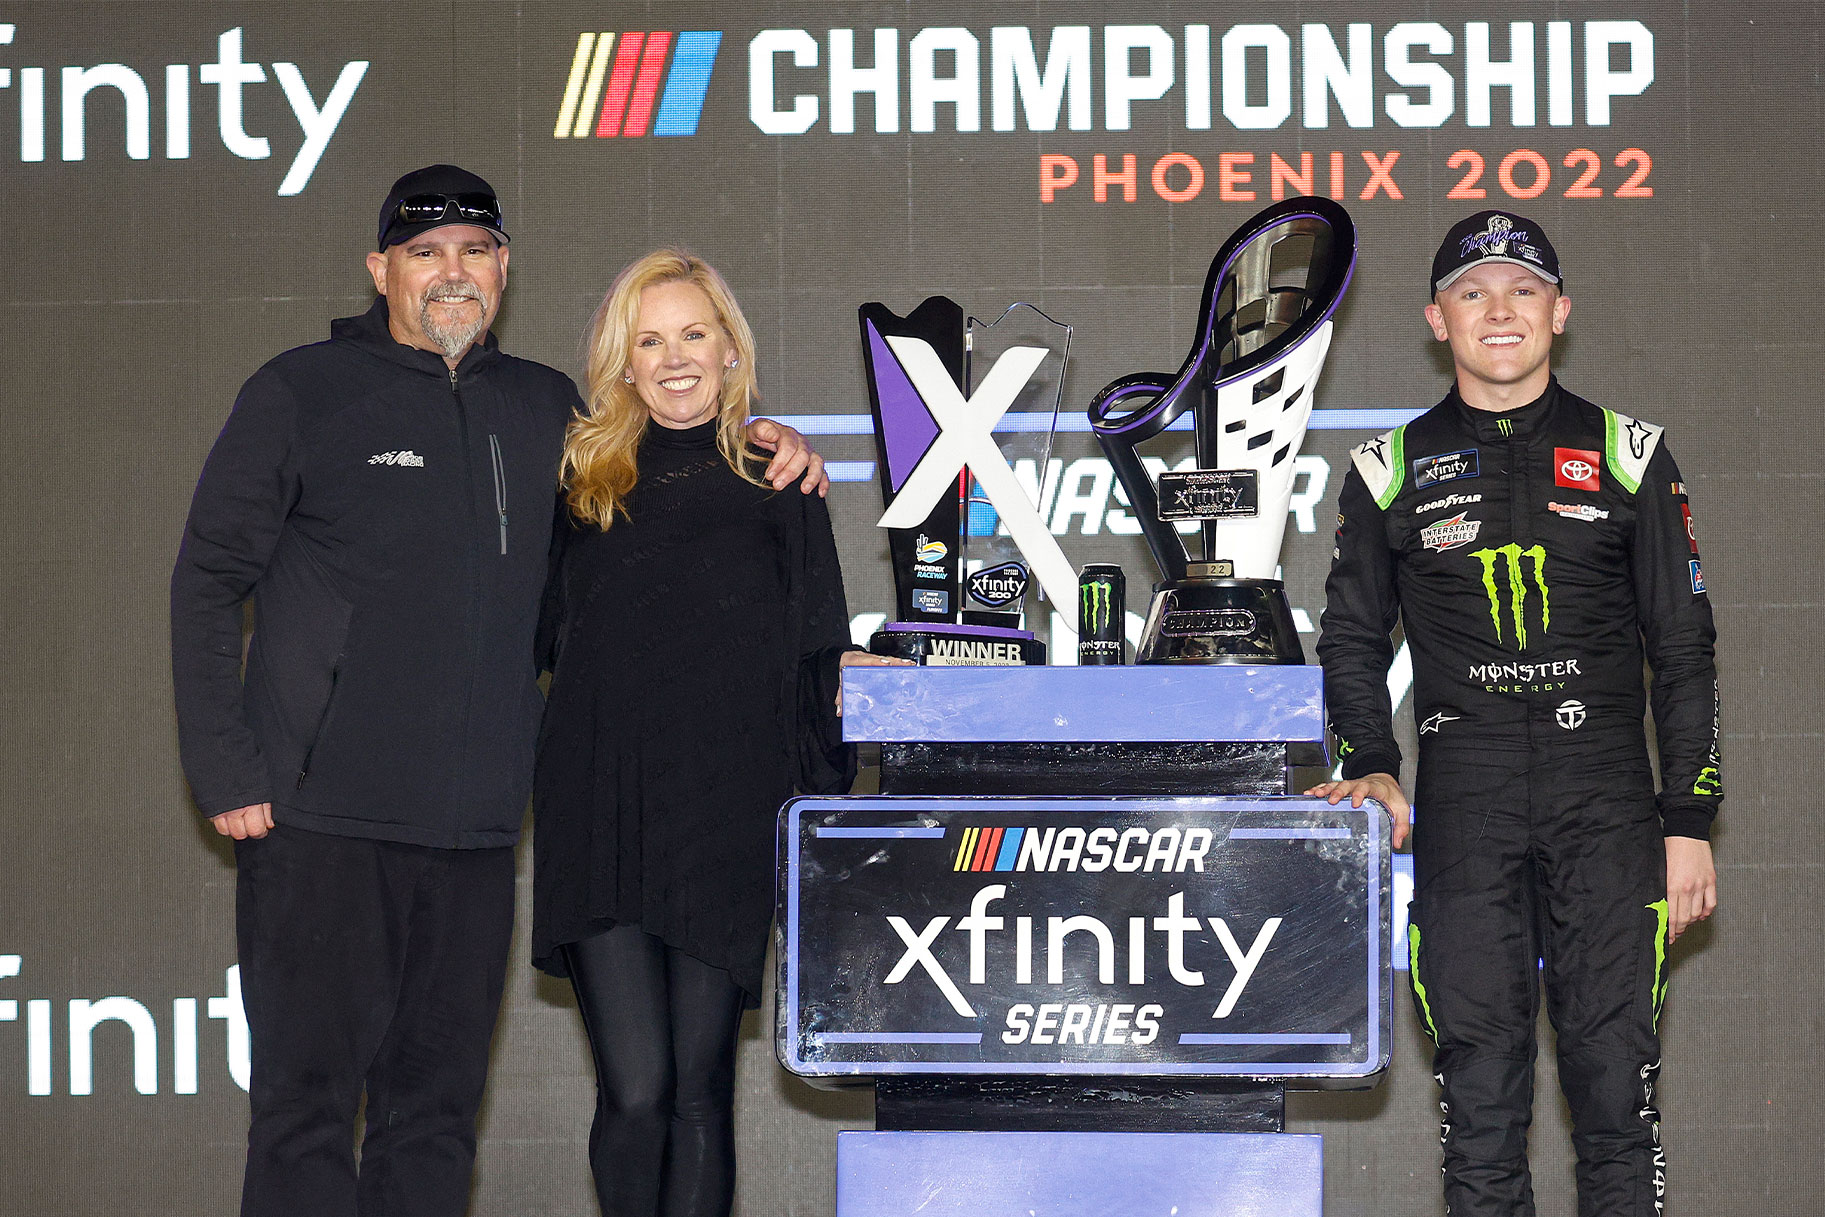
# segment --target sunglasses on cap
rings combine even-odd
[[[445,219],[453,207],[459,220],[497,229],[504,227],[503,217],[498,200],[492,194],[478,193],[423,194],[406,197],[397,204],[394,217],[394,223],[422,223]]]

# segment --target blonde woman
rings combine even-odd
[[[793,790],[840,791],[853,779],[853,752],[841,742],[835,713],[839,665],[874,659],[849,647],[846,605],[826,506],[821,496],[771,491],[743,437],[755,391],[753,334],[727,286],[711,267],[682,250],[657,250],[624,269],[596,313],[587,337],[587,411],[572,423],[565,444],[546,629],[555,659],[535,781],[534,963],[572,982],[595,1059],[599,1089],[589,1154],[604,1215],[727,1215],[734,1195],[732,1092],[736,1031],[744,1007],[756,1006],[773,903],[775,812]]]

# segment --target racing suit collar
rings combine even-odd
[[[1525,438],[1542,428],[1553,413],[1563,393],[1555,375],[1540,396],[1527,404],[1508,411],[1496,412],[1476,409],[1464,402],[1454,382],[1447,399],[1457,411],[1461,423],[1478,441],[1496,443]]]
[[[388,326],[388,305],[385,296],[377,296],[366,313],[332,320],[331,339],[352,342],[386,361],[445,379],[449,377],[449,368],[440,355],[402,344],[394,338]],[[465,379],[481,368],[500,359],[497,339],[491,329],[480,342],[471,346],[457,366],[458,376]]]

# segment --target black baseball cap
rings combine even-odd
[[[1555,250],[1541,227],[1536,223],[1514,213],[1498,210],[1485,210],[1462,220],[1450,230],[1436,252],[1431,269],[1431,295],[1441,291],[1474,266],[1487,262],[1506,262],[1526,268],[1549,283],[1561,285],[1561,274]]]
[[[435,164],[405,174],[394,183],[380,208],[376,248],[382,250],[438,227],[455,224],[472,224],[489,230],[503,243],[508,241],[502,209],[491,185],[478,175],[450,164]]]

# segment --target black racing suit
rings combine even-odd
[[[1721,797],[1713,627],[1681,476],[1656,427],[1591,405],[1553,382],[1539,400],[1503,414],[1472,409],[1454,391],[1424,415],[1355,449],[1344,484],[1319,651],[1345,778],[1400,770],[1387,681],[1398,617],[1410,648],[1419,743],[1409,973],[1420,1018],[1437,1045],[1446,1199],[1451,1214],[1531,1217],[1534,1210],[1524,1150],[1532,1103],[1537,960],[1544,960],[1548,1007],[1557,1033],[1560,1080],[1572,1114],[1581,1215],[1621,1217],[1659,1213],[1665,1182],[1654,1093],[1660,1055],[1655,1023],[1665,991],[1666,903],[1663,835],[1705,838]],[[1656,799],[1644,735],[1644,643],[1663,779]]]

